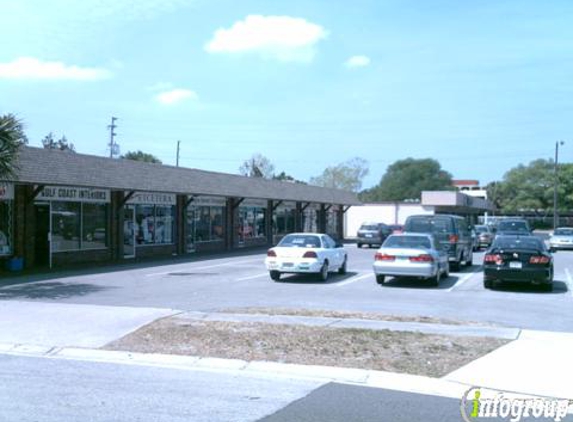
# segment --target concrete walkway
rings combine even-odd
[[[77,347],[98,348],[139,328],[157,319],[178,313],[178,311],[167,309],[102,306],[16,301],[0,301],[0,342],[4,343],[59,347],[72,346]]]

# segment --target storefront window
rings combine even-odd
[[[76,202],[57,202],[53,201],[51,210],[52,228],[52,239],[51,246],[53,252],[77,250],[80,249],[81,209],[81,204]]]
[[[12,202],[11,200],[2,200],[0,203],[0,256],[12,254],[12,241],[13,225]]]
[[[273,234],[278,235],[284,235],[295,231],[295,208],[280,208],[275,211],[273,218]]]
[[[316,233],[318,230],[318,217],[319,213],[316,209],[309,207],[303,211],[303,232],[312,232]]]
[[[107,245],[107,232],[106,228],[107,222],[107,204],[82,204],[82,236],[81,249],[96,249],[105,248]]]
[[[136,223],[137,227],[136,236],[136,243],[139,245],[160,244],[173,243],[173,206],[140,205],[136,205]]]
[[[187,240],[188,250],[192,251],[195,243],[201,242],[218,241],[223,240],[224,236],[224,207],[220,206],[198,205],[190,205],[187,210]]]
[[[266,220],[265,213],[266,209],[261,207],[239,207],[239,231],[238,236],[240,244],[241,243],[248,239],[255,238],[262,238],[266,237],[265,230]]]

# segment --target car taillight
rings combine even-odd
[[[532,264],[546,264],[550,262],[550,258],[545,256],[532,256],[529,261],[531,265]]]
[[[449,238],[449,242],[453,244],[453,243],[457,243],[459,239],[460,238],[456,235],[450,235]]]
[[[393,261],[395,260],[395,256],[382,253],[376,253],[375,258],[376,261]]]
[[[428,254],[422,254],[422,255],[410,257],[409,260],[412,262],[433,262],[433,260],[434,260],[432,256]]]
[[[498,265],[502,264],[503,263],[503,259],[501,255],[497,254],[486,254],[484,257],[484,262],[487,263],[494,263]]]
[[[270,257],[275,257],[277,256],[275,251],[271,249],[267,251],[267,256]]]
[[[316,252],[312,251],[308,251],[304,253],[303,258],[317,258],[317,256]]]

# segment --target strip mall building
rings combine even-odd
[[[26,267],[61,267],[83,263],[117,262],[126,259],[180,255],[206,251],[213,252],[272,245],[287,233],[298,231],[326,232],[339,238],[343,237],[343,213],[351,206],[360,204],[355,195],[349,192],[306,185],[119,159],[114,159],[39,148],[23,147],[19,155],[17,176],[12,180],[0,181],[0,260],[22,258]]]

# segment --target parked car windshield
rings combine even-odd
[[[429,249],[432,247],[431,242],[429,238],[424,236],[391,236],[384,242],[383,247],[388,248],[418,248]]]
[[[291,247],[314,248],[319,248],[321,245],[320,240],[317,236],[307,235],[287,235],[279,242],[278,246],[283,247]]]
[[[535,237],[499,237],[494,241],[493,248],[496,249],[510,249],[533,250],[545,250],[544,243],[539,239]]]
[[[554,235],[559,236],[573,236],[573,229],[557,229],[554,231]]]

